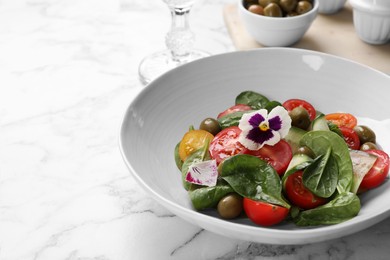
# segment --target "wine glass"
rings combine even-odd
[[[208,53],[198,50],[194,50],[193,47],[195,40],[195,34],[190,30],[189,23],[189,14],[193,5],[196,0],[163,0],[169,7],[172,17],[172,22],[170,31],[166,35],[165,41],[167,49],[159,52],[154,53],[144,58],[139,65],[139,76],[142,83],[147,84],[160,75],[169,70],[186,63],[209,55]]]

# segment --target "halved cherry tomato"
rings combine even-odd
[[[257,150],[250,150],[248,149],[244,151],[244,153],[256,156],[264,160],[269,164],[276,170],[279,175],[283,175],[287,168],[293,156],[291,146],[285,141],[281,139],[278,143],[273,146],[268,145],[264,145],[261,149]]]
[[[369,171],[364,177],[359,187],[359,192],[361,192],[377,187],[384,182],[384,181],[388,175],[390,162],[389,155],[385,152],[381,150],[368,150],[364,152],[366,152],[374,155],[377,156],[377,160],[375,162],[373,166]]]
[[[310,117],[311,122],[312,121],[315,119],[316,115],[316,111],[314,107],[308,102],[304,100],[298,99],[289,99],[283,103],[283,107],[288,111],[292,111],[293,109],[297,107],[301,107],[305,108],[308,112]]]
[[[360,146],[360,141],[359,137],[356,132],[352,129],[347,127],[339,127],[339,128],[343,135],[345,141],[349,148],[355,150],[359,150]]]
[[[291,203],[303,209],[311,209],[324,204],[328,201],[323,198],[319,197],[315,195],[309,190],[305,187],[303,183],[302,178],[303,171],[298,171],[288,176],[285,185],[285,192],[288,199]]]
[[[211,142],[212,139],[213,141],[214,136],[208,132],[204,130],[192,130],[185,133],[185,134],[182,139],[179,146],[179,155],[182,161],[184,161],[187,157],[189,155],[199,149],[203,147],[206,143],[207,142]]]
[[[234,112],[243,111],[248,111],[253,109],[249,106],[244,104],[238,104],[231,107],[220,113],[217,117],[217,118],[221,118],[221,117],[225,116]]]
[[[332,122],[333,123],[339,127],[347,127],[353,129],[357,124],[357,118],[351,114],[347,113],[333,113],[325,115],[325,119]]]
[[[260,201],[252,200],[248,198],[243,198],[243,207],[246,214],[250,220],[259,225],[264,226],[271,226],[279,223],[284,220],[287,216],[289,211],[287,208],[280,206]]]
[[[216,135],[210,144],[209,150],[212,158],[216,160],[217,164],[218,164],[227,158],[237,154],[242,153],[247,150],[238,140],[241,130],[237,126],[233,126],[224,129]]]

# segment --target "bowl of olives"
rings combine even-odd
[[[317,0],[239,0],[238,5],[239,15],[248,33],[259,43],[264,46],[271,47],[283,47],[290,46],[299,41],[307,31],[316,17],[318,12],[319,4]]]

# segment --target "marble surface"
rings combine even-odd
[[[386,259],[390,251],[390,218],[364,231],[345,237],[321,243],[302,245],[268,245],[235,240],[206,231],[175,216],[151,199],[135,182],[126,169],[118,149],[118,134],[123,113],[131,101],[143,88],[138,79],[138,64],[145,55],[164,48],[164,36],[169,28],[170,18],[168,10],[160,0],[0,0],[0,260],[65,260],[193,259]],[[196,47],[214,54],[235,51],[222,18],[222,7],[231,0],[206,1],[200,0],[191,13],[191,26],[197,37]]]

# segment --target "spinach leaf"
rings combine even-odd
[[[239,194],[244,197],[247,197],[254,200],[259,200],[289,208],[291,207],[283,198],[281,193],[282,187],[280,178],[274,169],[264,161],[255,156],[240,154],[225,160],[222,166],[222,170],[221,177]]]
[[[327,152],[324,154],[317,157],[304,171],[302,177],[303,184],[313,193],[318,196],[324,198],[329,198],[335,191],[337,186],[338,178],[338,169],[337,164],[335,160],[332,155],[331,148],[332,147],[328,147]]]
[[[324,225],[337,224],[345,221],[350,219],[354,217],[359,213],[361,206],[359,198],[354,194],[350,192],[338,194],[335,198],[326,204],[316,208],[300,212],[300,214],[292,220],[299,226],[307,226]]]
[[[199,211],[200,210],[206,209],[208,208],[215,207],[222,198],[226,195],[235,191],[229,185],[225,184],[223,185],[219,185],[211,187],[203,187],[189,192],[189,196],[195,209]]]
[[[193,184],[186,181],[185,179],[188,172],[190,166],[194,163],[212,159],[211,158],[208,149],[209,145],[208,144],[193,153],[188,156],[184,162],[181,169],[182,175],[182,181],[183,185],[186,190],[189,190],[195,187],[198,187],[198,185]]]
[[[220,122],[221,129],[224,129],[231,126],[238,126],[240,120],[245,113],[254,112],[251,110],[247,111],[237,111],[226,115],[218,119],[219,124]]]
[[[307,146],[318,156],[326,153],[328,148],[331,147],[332,149],[332,155],[337,163],[338,171],[338,178],[337,189],[339,193],[349,192],[351,189],[353,176],[352,161],[350,157],[348,147],[343,139],[335,133],[331,131],[311,131],[305,134],[304,134],[300,141],[300,146]]]
[[[276,101],[269,101],[265,106],[264,108],[269,112],[274,108],[278,106],[282,106],[282,104],[280,102]]]
[[[266,97],[256,92],[250,91],[246,91],[242,92],[236,97],[235,104],[243,104],[248,105],[254,109],[257,110],[265,107],[269,101],[270,100]]]
[[[179,150],[180,142],[175,146],[174,153],[174,157],[177,168],[181,171],[183,163],[179,155]]]

